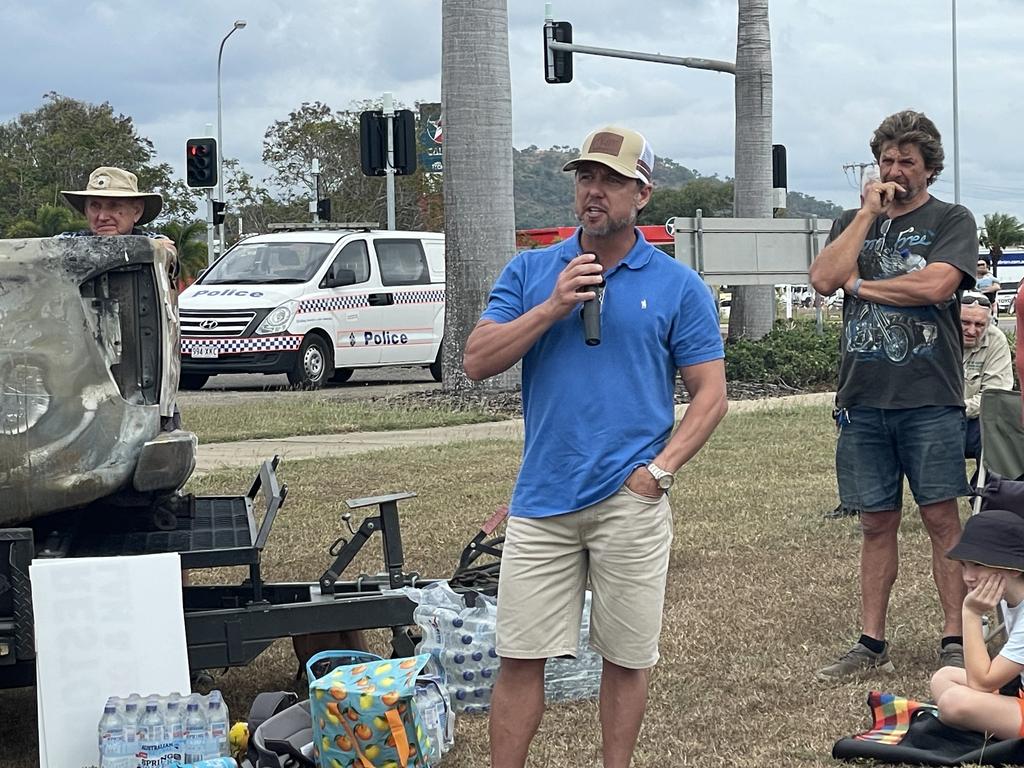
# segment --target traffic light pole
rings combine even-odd
[[[387,209],[387,224],[388,230],[395,230],[396,226],[395,199],[395,169],[394,122],[395,117],[393,101],[391,92],[384,92],[382,110],[386,119],[387,150],[386,177]]]

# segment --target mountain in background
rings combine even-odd
[[[515,218],[517,230],[561,226],[572,226],[576,224],[572,209],[573,192],[572,175],[561,171],[563,165],[578,156],[578,149],[565,146],[544,150],[531,146],[521,150],[513,149]],[[650,216],[641,216],[640,223],[659,224],[670,215],[693,216],[695,207],[700,207],[707,216],[731,216],[732,180],[701,176],[697,171],[683,167],[669,158],[658,158],[655,170],[655,192],[648,207]],[[799,192],[789,191],[787,198],[787,217],[800,218],[815,216],[822,218],[836,218],[843,209],[830,201],[822,201]],[[688,190],[683,189],[693,181],[701,182]]]

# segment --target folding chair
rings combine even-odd
[[[1024,477],[1024,428],[1021,423],[1022,413],[1022,397],[1019,391],[989,389],[982,392],[979,421],[981,434],[981,455],[978,461],[978,474],[976,486],[978,494],[975,498],[973,513],[977,513],[983,508],[994,508],[989,504],[985,504],[983,491],[989,475],[993,473],[1006,480],[1017,481]],[[1010,510],[1024,515],[1024,508]]]

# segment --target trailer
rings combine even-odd
[[[327,555],[326,567],[317,582],[270,582],[263,580],[261,561],[275,519],[287,497],[287,486],[279,483],[276,472],[279,456],[264,462],[247,492],[236,496],[184,496],[175,509],[173,524],[154,525],[155,517],[134,510],[113,515],[53,515],[26,527],[0,529],[0,689],[34,684],[35,658],[29,565],[34,558],[127,556],[168,552],[178,552],[183,571],[244,565],[249,573],[239,584],[218,586],[183,585],[184,620],[190,669],[198,671],[248,665],[276,640],[320,633],[377,628],[391,629],[391,645],[395,655],[412,655],[418,639],[412,615],[415,604],[397,591],[405,587],[420,587],[437,580],[406,570],[398,512],[399,502],[417,496],[413,491],[349,500],[347,508],[363,516],[358,528],[345,519],[348,530]],[[493,514],[467,544],[448,579],[455,591],[495,594],[502,539],[494,535],[506,516],[504,507]],[[354,557],[377,536],[381,540],[383,571],[342,579]]]

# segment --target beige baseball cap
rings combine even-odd
[[[579,157],[563,165],[563,171],[574,171],[582,161],[590,161],[602,164],[624,176],[640,180],[647,184],[652,183],[655,158],[652,148],[643,135],[630,129],[614,126],[606,126],[590,133],[584,140]]]
[[[116,167],[100,167],[91,172],[86,189],[81,191],[62,191],[61,194],[72,207],[84,214],[85,203],[88,197],[136,198],[144,201],[144,212],[136,224],[140,226],[150,222],[158,216],[162,206],[162,196],[158,193],[141,193],[138,188],[138,182],[135,174]]]

